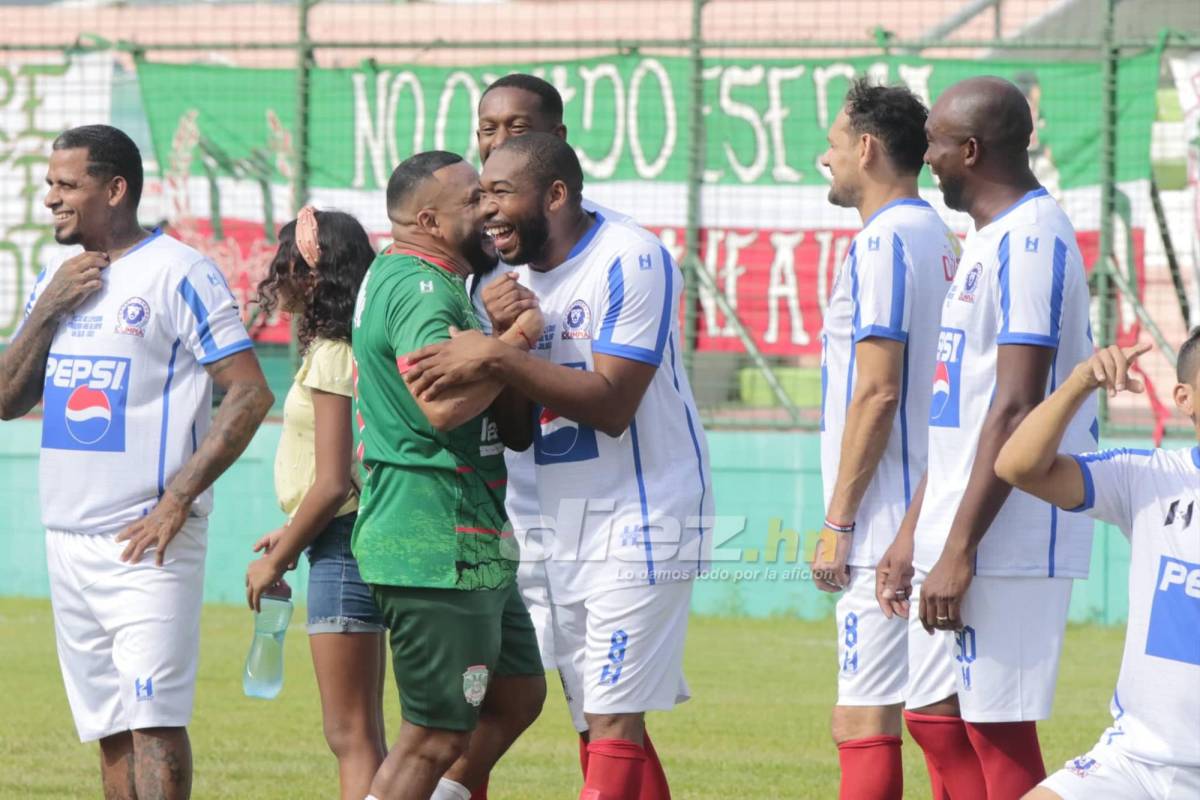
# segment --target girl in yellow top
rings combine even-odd
[[[280,506],[289,517],[285,526],[262,537],[253,547],[265,555],[250,564],[246,577],[248,602],[257,611],[260,597],[277,584],[306,548],[310,565],[307,599],[310,645],[321,698],[325,737],[338,760],[342,798],[362,799],[386,753],[382,708],[385,661],[385,626],[351,553],[350,543],[358,502],[359,485],[351,422],[354,368],[349,337],[356,294],[374,254],[367,235],[358,221],[345,213],[306,208],[280,231],[279,246],[267,277],[259,287],[259,303],[267,314],[278,305],[296,316],[303,360],[285,400],[283,426],[275,464],[275,486]]]

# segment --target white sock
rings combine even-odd
[[[366,800],[378,800],[380,799],[373,795],[368,795],[363,799]]]
[[[459,783],[443,777],[439,780],[438,784],[429,800],[470,800],[471,792],[467,787]]]

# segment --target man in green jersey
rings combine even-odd
[[[353,553],[390,630],[395,674],[401,697],[403,723],[395,743],[372,783],[372,797],[382,800],[468,800],[471,790],[484,786],[491,766],[538,714],[547,689],[533,628],[514,581],[519,557],[504,511],[504,448],[526,449],[533,434],[529,402],[495,381],[478,381],[430,402],[411,394],[402,377],[408,366],[406,354],[479,325],[463,284],[467,274],[492,266],[484,248],[477,172],[458,155],[434,150],[414,156],[398,166],[388,182],[387,199],[394,243],[374,261],[356,299],[352,337],[356,368],[355,407],[366,477],[352,544]],[[516,324],[499,339],[525,351],[541,335],[542,316],[531,297]]]

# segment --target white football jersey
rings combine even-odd
[[[574,603],[607,589],[691,579],[706,567],[711,543],[713,500],[707,443],[679,351],[679,302],[683,275],[658,239],[629,220],[610,220],[597,212],[595,223],[562,264],[545,273],[518,266],[521,281],[539,297],[546,325],[533,353],[570,369],[593,370],[593,353],[628,359],[658,367],[628,429],[617,439],[558,414],[552,409],[537,407],[532,450],[541,523],[551,535],[540,537],[553,545],[546,565],[555,603]]]
[[[940,556],[974,465],[980,436],[995,391],[998,346],[1032,345],[1056,350],[1045,391],[1048,396],[1093,350],[1089,325],[1089,297],[1083,263],[1070,220],[1043,188],[1031,191],[984,228],[969,232],[954,281],[944,300],[934,368],[930,406],[927,484],[915,539],[914,566],[929,572]],[[1014,488],[997,515],[977,551],[975,570],[980,575],[1087,577],[1093,524],[1083,516],[1064,514],[1051,505]],[[1062,444],[1066,452],[1086,452],[1096,448],[1098,429],[1093,396],[1070,423]]]
[[[148,513],[208,431],[212,413],[212,383],[204,366],[252,347],[223,274],[207,256],[158,231],[103,270],[103,286],[60,324],[49,350],[45,375],[39,481],[43,524],[46,528],[95,534],[119,529]],[[40,274],[26,307],[27,317],[58,267]],[[193,516],[207,516],[213,506],[211,487],[192,505]]]
[[[933,373],[941,304],[954,274],[961,244],[930,205],[921,199],[901,199],[880,208],[855,237],[834,282],[822,330],[822,371],[821,464],[826,509],[833,495],[842,453],[842,441],[856,378],[855,352],[858,342],[877,337],[905,343],[900,400],[885,451],[859,506],[849,565],[872,569],[894,538],[926,466],[929,387]]]
[[[1113,723],[1102,740],[1125,751],[1130,757],[1157,764],[1200,767],[1200,446],[1187,450],[1114,450],[1074,457],[1084,472],[1085,500],[1076,510],[1119,527],[1131,541],[1128,623],[1120,672],[1111,704]]]
[[[505,510],[522,547],[522,559],[544,560],[549,554],[550,540],[546,538],[547,529],[538,527],[537,522],[541,515],[536,483],[536,469],[534,461],[534,449],[531,447],[523,451],[505,449],[507,477],[505,500]],[[515,268],[501,261],[493,270],[481,276],[469,275],[466,285],[483,332],[491,336],[492,326],[484,304],[482,290],[488,285]],[[629,217],[583,198],[582,205],[589,212],[601,214],[606,220],[632,222]]]

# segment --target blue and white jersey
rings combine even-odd
[[[610,220],[597,212],[595,223],[562,264],[545,273],[518,266],[521,281],[539,297],[546,325],[533,354],[572,369],[593,370],[595,353],[649,364],[657,369],[628,429],[616,438],[560,415],[553,409],[537,407],[532,449],[542,526],[553,530],[547,570],[556,603],[574,603],[602,590],[694,578],[706,566],[711,540],[713,499],[707,443],[681,357],[679,315],[682,274],[657,237],[628,220]]]
[[[821,463],[826,509],[833,495],[840,462],[848,409],[856,384],[856,346],[863,340],[880,337],[905,344],[900,399],[886,448],[858,509],[853,545],[848,562],[851,566],[873,568],[892,541],[926,467],[929,386],[932,378],[941,304],[956,268],[961,244],[930,205],[921,199],[896,200],[876,211],[854,239],[834,281],[822,332],[822,374]]]
[[[940,557],[976,460],[980,435],[995,392],[998,347],[1027,344],[1056,351],[1045,390],[1047,397],[1093,350],[1088,320],[1089,298],[1083,263],[1070,220],[1043,188],[1031,191],[986,226],[969,233],[955,278],[944,300],[934,366],[930,410],[927,485],[915,539],[914,565],[928,572]],[[1015,488],[997,515],[977,551],[975,570],[979,575],[1010,576],[1087,577],[1092,537],[1092,522],[1078,515],[1069,515]],[[1096,402],[1091,396],[1069,425],[1062,444],[1066,452],[1087,452],[1097,447]]]
[[[524,451],[505,449],[507,480],[505,498],[505,510],[515,532],[521,537],[530,536],[529,527],[534,526],[541,513],[536,483],[536,469],[534,461],[534,451],[532,447]],[[472,300],[476,315],[485,334],[492,335],[492,326],[483,299],[483,288],[516,268],[501,261],[493,270],[481,276],[472,275],[467,278],[467,290]],[[522,550],[522,558],[543,559],[550,544],[544,529],[536,532],[530,539],[541,546]],[[631,218],[590,201],[585,197],[582,201],[583,208],[589,212],[601,214],[608,221],[632,222]],[[521,280],[528,287],[527,278]],[[521,275],[529,274],[527,269]]]
[[[96,534],[121,528],[149,512],[211,426],[212,384],[204,366],[252,346],[220,268],[203,255],[169,236],[156,233],[103,270],[103,286],[60,324],[52,342],[46,364],[39,478],[42,522],[46,528]],[[57,268],[40,275],[26,307],[29,314]],[[196,499],[191,514],[206,517],[212,506],[211,488]]]
[[[1131,541],[1129,580],[1129,612],[1122,662],[1111,708],[1115,720],[1103,739],[1138,760],[1158,764],[1200,767],[1200,446],[1187,450],[1114,450],[1075,457],[1084,474],[1085,500],[1076,510],[1119,527]]]

